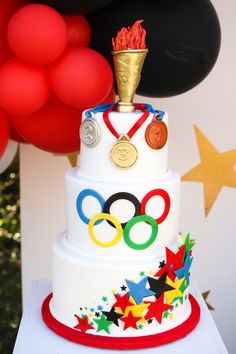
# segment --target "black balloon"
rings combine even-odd
[[[62,13],[73,14],[86,14],[97,10],[102,8],[113,1],[114,0],[37,0],[32,0],[31,2],[35,3],[39,3],[51,6],[57,10]]]
[[[144,19],[143,26],[147,31],[147,46],[149,50],[142,72],[142,76],[137,93],[145,96],[156,97],[165,97],[177,95],[191,89],[202,81],[208,74],[213,67],[219,54],[221,35],[220,26],[216,11],[209,0],[117,0],[101,10],[89,15],[88,18],[92,28],[92,38],[91,47],[101,52],[112,64],[111,45],[111,38],[115,36],[118,29],[132,24],[138,19]]]

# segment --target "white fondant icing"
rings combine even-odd
[[[86,146],[82,141],[81,144],[80,167],[82,172],[96,178],[106,177],[126,180],[128,178],[132,180],[142,177],[146,178],[150,176],[157,176],[166,173],[167,169],[167,164],[168,142],[161,150],[154,150],[145,142],[145,132],[146,128],[153,118],[153,114],[151,112],[148,118],[142,126],[138,130],[131,139],[138,151],[138,159],[135,165],[131,168],[126,170],[122,170],[116,167],[111,161],[109,156],[111,148],[116,141],[117,140],[107,128],[103,120],[103,113],[100,112],[93,115],[100,129],[100,139],[97,145],[92,147]],[[111,112],[109,115],[111,123],[119,134],[126,134],[129,130],[142,115],[142,111],[137,111],[130,113]],[[167,113],[162,120],[167,124]],[[86,117],[84,113],[82,119],[83,121]]]

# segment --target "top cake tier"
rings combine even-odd
[[[81,131],[81,144],[80,167],[80,171],[85,174],[99,178],[113,178],[114,180],[129,179],[152,179],[167,172],[167,160],[168,146],[167,142],[161,149],[154,149],[148,144],[145,138],[146,131],[152,121],[161,120],[167,125],[167,113],[160,111],[159,117],[155,117],[153,112],[148,111],[146,120],[141,125],[129,141],[135,146],[130,148],[124,145],[118,146],[112,153],[111,151],[118,138],[112,134],[104,120],[104,112],[92,112],[88,110],[83,112]],[[143,115],[143,111],[137,109],[133,112],[129,113],[123,113],[112,111],[108,114],[110,123],[119,136],[123,134],[126,135],[139,119]],[[131,167],[124,168],[116,165],[129,165],[129,159],[135,159],[134,154],[137,154],[135,163]],[[151,134],[152,139],[155,139],[155,129]],[[115,163],[111,157],[115,158]],[[162,138],[158,135],[157,139]]]

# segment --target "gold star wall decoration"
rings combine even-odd
[[[207,299],[210,293],[210,290],[203,292],[202,295],[207,306],[209,310],[213,311],[216,309],[214,307],[207,302]]]
[[[236,149],[224,152],[219,152],[214,146],[200,130],[198,127],[194,126],[196,139],[197,139],[198,148],[201,162],[184,175],[182,176],[182,180],[185,181],[202,182],[204,189],[205,217],[207,216],[218,196],[221,190],[224,186],[227,187],[236,188],[236,172],[235,168],[236,164]]]
[[[78,166],[79,162],[79,158],[80,154],[79,152],[74,152],[76,153],[67,154],[63,154],[55,153],[54,156],[66,156],[68,159],[71,166],[71,167],[75,167]]]

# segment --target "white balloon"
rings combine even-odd
[[[13,160],[17,152],[18,146],[19,145],[17,142],[10,140],[9,139],[7,146],[3,155],[1,159],[0,157],[0,174],[1,174],[9,167]]]

